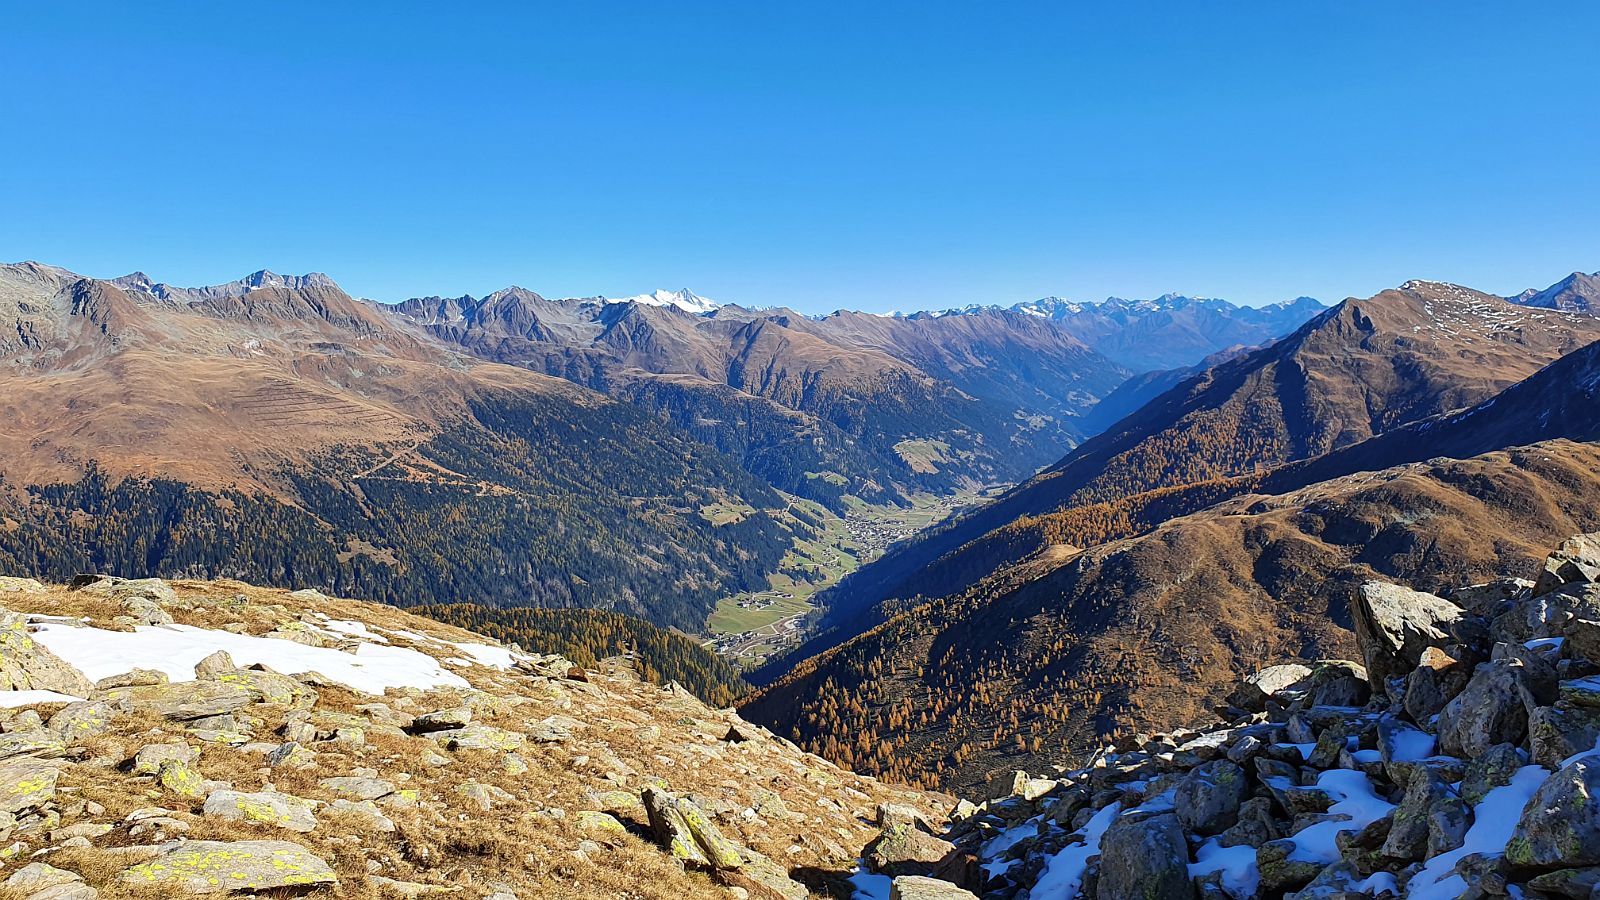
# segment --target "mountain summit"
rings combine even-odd
[[[650,293],[623,298],[606,298],[607,303],[639,303],[652,306],[671,307],[695,314],[706,314],[716,311],[721,305],[714,301],[700,296],[685,288],[677,291],[657,290]]]

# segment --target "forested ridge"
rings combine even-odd
[[[309,587],[406,606],[467,601],[493,606],[605,607],[648,617],[658,623],[698,632],[720,597],[762,586],[778,567],[798,522],[768,514],[786,501],[710,448],[668,434],[645,413],[615,402],[589,407],[522,395],[492,395],[473,403],[473,416],[430,437],[388,465],[379,466],[396,448],[334,448],[310,466],[287,466],[277,476],[287,488],[283,496],[237,489],[205,490],[170,478],[112,478],[91,464],[78,482],[7,487],[0,513],[0,567],[58,581],[84,570],[126,576],[229,577],[264,584]],[[754,512],[716,526],[698,513],[702,506],[726,502],[748,505]]]
[[[733,666],[691,638],[632,616],[601,610],[575,609],[497,609],[470,603],[418,606],[409,611],[543,653],[558,653],[585,667],[595,667],[600,660],[628,652],[642,678],[660,684],[675,680],[712,706],[729,707],[748,687]]]

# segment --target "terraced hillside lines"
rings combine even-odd
[[[316,427],[339,423],[358,427],[385,428],[402,424],[402,420],[390,412],[320,391],[314,391],[289,381],[273,380],[264,384],[237,388],[230,397],[230,405],[259,424],[270,427]]]

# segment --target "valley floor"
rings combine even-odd
[[[705,645],[743,667],[757,667],[770,657],[801,642],[807,633],[807,616],[814,608],[811,599],[863,565],[877,559],[892,545],[943,521],[965,508],[996,496],[1009,486],[997,485],[980,488],[968,488],[947,495],[913,494],[911,506],[869,504],[850,497],[849,511],[842,518],[809,501],[794,499],[811,514],[824,520],[826,527],[815,540],[799,540],[783,560],[782,571],[770,576],[768,590],[736,594],[722,599],[708,622],[710,636]]]

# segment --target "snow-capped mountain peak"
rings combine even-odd
[[[607,299],[608,303],[622,303],[631,302],[660,307],[674,307],[695,314],[705,314],[717,310],[720,305],[714,301],[700,296],[685,288],[678,291],[656,290],[650,293],[623,298]]]

